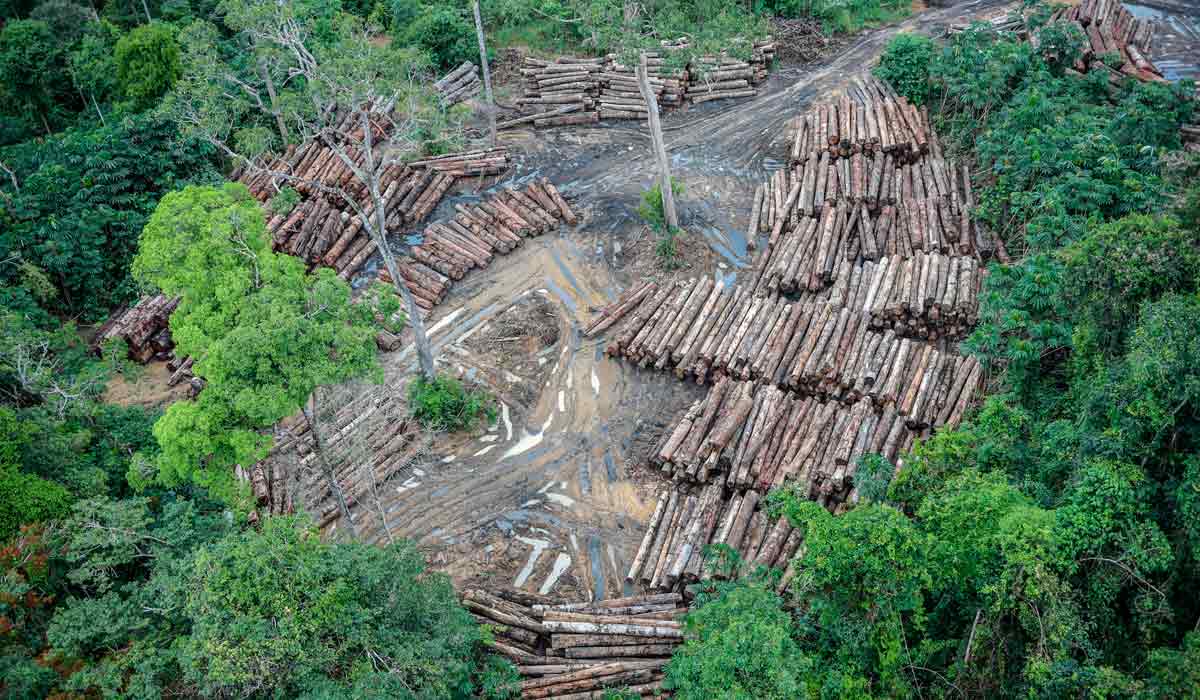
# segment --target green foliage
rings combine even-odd
[[[212,181],[218,177],[211,147],[179,137],[168,121],[147,113],[91,130],[71,130],[45,142],[7,149],[0,156],[16,173],[21,185],[20,192],[11,190],[7,179],[0,179],[0,191],[10,199],[0,198],[0,259],[19,258],[43,272],[59,291],[47,304],[49,310],[90,320],[99,319],[113,307],[136,298],[136,290],[129,275],[129,266],[136,249],[137,237],[162,194],[190,182]],[[19,267],[0,265],[0,281],[20,284]]]
[[[774,592],[760,585],[742,584],[730,588],[692,611],[686,618],[687,639],[675,654],[666,669],[664,685],[679,698],[686,700],[716,697],[746,699],[782,699],[802,697],[812,692],[806,678],[817,674],[812,660],[803,654],[789,615],[782,608],[782,601]]]
[[[1056,22],[1047,24],[1039,28],[1036,33],[1037,45],[1036,50],[1052,74],[1060,77],[1081,55],[1086,39],[1076,23]]]
[[[910,33],[902,33],[894,37],[888,44],[881,56],[879,64],[874,70],[875,75],[886,81],[900,94],[916,105],[923,105],[928,101],[930,89],[929,78],[929,67],[936,50],[934,42],[926,36]]]
[[[47,23],[55,40],[65,47],[72,45],[80,38],[93,18],[93,13],[83,6],[68,0],[47,0],[37,6],[29,15],[29,19]]]
[[[6,541],[17,533],[21,525],[46,521],[63,515],[69,507],[71,500],[70,494],[63,486],[31,474],[20,472],[15,455],[11,459],[0,455],[0,541]],[[0,408],[0,437],[6,440],[12,439],[11,431],[17,428],[17,417],[6,409]]]
[[[642,217],[645,222],[655,230],[660,232],[666,230],[666,220],[661,183],[657,178],[653,185],[642,193],[641,201],[637,209],[638,214]],[[683,184],[672,177],[671,184],[672,191],[676,196],[683,193]]]
[[[300,201],[300,195],[293,187],[284,187],[268,201],[268,206],[271,212],[277,216],[285,216],[291,212]]]
[[[61,104],[71,102],[69,82],[66,71],[66,56],[64,48],[46,22],[34,20],[17,20],[6,23],[0,31],[0,113],[25,125],[31,131],[35,129],[47,134],[60,125],[65,116]],[[19,134],[5,133],[0,135],[10,138]]]
[[[162,450],[158,478],[165,485],[192,481],[218,489],[223,497],[233,498],[232,467],[262,459],[270,442],[260,431],[300,409],[318,386],[378,373],[374,344],[374,321],[371,308],[351,303],[351,288],[326,267],[306,276],[302,260],[272,252],[262,210],[243,185],[230,183],[221,188],[191,187],[165,196],[144,230],[133,267],[136,277],[182,299],[169,323],[180,354],[198,358],[192,371],[208,383],[196,400],[172,404],[153,430]]]
[[[374,688],[376,693],[448,698],[469,691],[472,660],[481,633],[469,615],[459,606],[451,584],[444,576],[424,572],[424,557],[408,542],[385,545],[329,545],[291,518],[269,518],[260,533],[251,532],[228,538],[196,555],[184,612],[193,622],[191,635],[179,641],[186,677],[205,694],[246,696],[267,691],[292,698],[326,678],[336,681],[336,687]]]
[[[115,47],[114,57],[117,70],[117,80],[125,96],[142,108],[149,106],[170,89],[181,74],[180,52],[173,27],[155,22],[139,26],[120,38]]]
[[[884,500],[893,477],[895,467],[879,454],[865,454],[859,457],[855,478],[855,486],[858,492],[860,500],[866,502],[880,502]]]
[[[1072,309],[1076,321],[1089,323],[1101,337],[1098,341],[1107,352],[1119,348],[1143,303],[1172,290],[1182,292],[1194,291],[1200,280],[1200,229],[1185,229],[1174,219],[1144,215],[1133,215],[1090,228],[1085,236],[1062,249],[1064,302]]]
[[[810,16],[821,20],[827,31],[842,33],[847,33],[905,16],[911,9],[910,5],[899,0],[758,0],[755,4],[757,11],[785,17],[799,17]]]
[[[405,44],[419,47],[430,55],[436,67],[443,71],[452,69],[467,61],[478,63],[478,48],[472,21],[468,19],[465,11],[450,5],[434,4],[424,7],[422,13],[405,26],[398,23],[394,26],[396,30],[404,28],[400,38]],[[398,22],[403,12],[399,12],[393,19]]]
[[[429,381],[421,377],[414,378],[408,389],[408,399],[413,416],[427,428],[439,431],[454,431],[472,429],[482,418],[493,419],[495,412],[491,398],[482,391],[470,391],[458,380],[449,376],[439,376]]]

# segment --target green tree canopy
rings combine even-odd
[[[114,55],[117,71],[117,80],[125,96],[141,107],[148,107],[171,88],[181,73],[180,53],[174,28],[167,24],[155,22],[139,26],[120,38],[115,47]]]
[[[273,694],[293,698],[331,678],[343,694],[350,694],[350,688],[409,697],[461,697],[470,692],[472,666],[481,631],[464,609],[460,607],[448,578],[424,571],[424,558],[408,541],[385,546],[327,544],[295,518],[268,518],[261,531],[231,537],[196,555],[185,611],[194,626],[180,647],[188,679],[205,694],[243,696]]]
[[[369,305],[352,303],[349,286],[326,267],[306,276],[301,260],[272,251],[262,210],[243,185],[230,183],[221,188],[193,186],[165,196],[145,228],[133,267],[136,277],[182,299],[170,322],[179,353],[196,358],[192,371],[208,383],[196,401],[174,403],[153,429],[162,449],[158,478],[169,485],[191,479],[229,492],[234,464],[251,464],[264,456],[270,440],[259,432],[300,409],[318,386],[378,372],[374,343],[374,311]]]

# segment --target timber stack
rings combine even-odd
[[[320,429],[325,458],[332,465],[334,484],[326,476],[322,462],[314,447],[314,437],[309,423],[303,420],[285,422],[276,428],[272,449],[266,458],[247,469],[240,467],[235,471],[239,478],[248,483],[257,506],[270,515],[286,514],[301,509],[311,514],[318,528],[325,529],[341,518],[335,484],[353,517],[361,510],[366,518],[375,518],[371,501],[378,495],[374,492],[399,474],[408,472],[414,460],[428,445],[401,399],[402,392],[392,389],[365,393],[340,407],[333,416],[322,422]],[[251,513],[251,520],[257,519],[257,513]]]
[[[498,123],[497,128],[510,128],[525,124],[546,127],[592,123],[613,119],[647,119],[647,106],[641,94],[634,66],[624,64],[617,53],[598,58],[558,57],[554,61],[525,56],[521,70],[523,78],[523,96],[514,100],[522,115]],[[670,51],[688,48],[687,40],[662,41],[662,51],[647,53],[648,81],[661,109],[679,107],[686,102],[699,103],[717,99],[754,96],[755,86],[766,80],[768,69],[775,55],[775,42],[769,38],[753,43],[748,60],[740,60],[723,55],[698,57],[689,63],[676,66],[669,58]]]
[[[462,592],[462,605],[481,623],[491,626],[495,639],[492,650],[514,662],[521,677],[522,698],[568,700],[603,697],[606,691],[625,689],[637,695],[661,697],[663,670],[675,649],[683,642],[682,618],[687,612],[681,593],[671,592],[589,602],[571,603],[514,588],[502,588],[494,591],[470,590]]]
[[[722,484],[731,489],[756,488],[763,492],[785,484],[799,487],[802,493],[833,507],[849,498],[859,457],[878,453],[893,462],[909,449],[916,438],[926,436],[932,430],[957,426],[976,395],[982,376],[982,367],[972,359],[931,351],[928,345],[916,349],[921,381],[910,382],[886,401],[878,401],[883,392],[848,403],[789,393],[774,386],[723,378],[705,396],[675,418],[648,457],[649,466],[677,482]]]
[[[106,342],[116,339],[122,340],[127,348],[127,357],[142,364],[154,360],[172,360],[174,345],[168,326],[170,316],[180,302],[180,298],[159,294],[143,297],[131,306],[123,307],[111,315],[98,331],[93,342],[93,351],[98,352]]]
[[[1164,81],[1163,77],[1155,65],[1147,58],[1151,55],[1154,26],[1152,22],[1137,18],[1118,0],[1084,0],[1074,7],[1060,7],[1051,17],[1051,21],[1062,21],[1076,24],[1087,39],[1082,56],[1077,61],[1075,67],[1079,72],[1102,68],[1110,73],[1110,79],[1118,81],[1123,75],[1144,81]],[[1106,55],[1116,56],[1121,63],[1115,72],[1103,61]]]
[[[617,54],[609,54],[601,78],[602,84],[599,101],[600,119],[648,119],[648,109],[641,95],[634,65],[625,65]],[[651,91],[655,96],[661,110],[682,105],[690,74],[688,65],[681,65],[673,67],[665,52],[646,52],[647,78]]]
[[[526,56],[522,64],[523,96],[514,100],[523,115],[499,122],[496,127],[502,129],[530,123],[537,127],[547,127],[597,122],[600,118],[596,108],[600,87],[600,77],[604,69],[605,58],[560,57],[552,61]]]
[[[1080,3],[1060,7],[1053,12],[1049,21],[1075,24],[1085,39],[1083,54],[1077,60],[1073,68],[1080,72],[1095,70],[1105,71],[1111,83],[1118,83],[1125,77],[1132,77],[1138,80],[1156,82],[1165,80],[1151,59],[1155,26],[1152,20],[1135,17],[1119,0],[1084,0]],[[1013,32],[1023,40],[1032,40],[1024,18],[1020,13],[1005,13],[985,21],[996,32]],[[966,31],[971,24],[963,23],[949,26],[950,34]],[[1104,56],[1115,56],[1120,67],[1114,69],[1105,63]]]
[[[897,260],[847,272],[842,277],[848,284],[833,289],[826,300],[792,302],[785,298],[756,296],[750,288],[699,278],[661,286],[648,282],[600,312],[584,331],[590,338],[616,325],[605,351],[645,368],[674,372],[678,378],[707,383],[722,375],[765,382],[793,391],[848,401],[879,391],[891,377],[900,386],[911,379],[908,352],[897,357],[898,348],[910,340],[942,341],[961,335],[973,325],[978,313],[978,293],[983,275],[970,259],[925,256],[908,261]]]
[[[477,66],[468,60],[439,80],[435,82],[435,88],[443,105],[449,107],[476,96],[480,93],[482,87]]]
[[[460,280],[472,269],[487,267],[495,256],[509,253],[529,237],[534,237],[557,229],[562,221],[573,226],[579,220],[565,198],[547,178],[532,182],[522,189],[506,187],[493,196],[475,204],[457,204],[454,217],[427,225],[421,235],[421,242],[413,246],[398,262],[398,269],[419,307],[428,313],[447,296],[454,281]],[[380,280],[391,283],[391,276],[384,267],[379,272]]]
[[[756,87],[767,80],[768,70],[774,59],[776,46],[773,36],[753,43],[749,56],[745,61],[725,54],[717,55],[705,55],[692,60],[689,67],[685,98],[690,104],[698,104],[719,99],[753,97],[758,93]]]
[[[926,109],[917,107],[898,94],[885,82],[872,76],[855,82],[840,100],[820,103],[799,118],[795,125],[790,160],[794,164],[820,158],[827,151],[831,156],[845,158],[857,152],[891,154],[893,162],[906,162],[914,160],[927,151],[932,133]]]
[[[374,207],[363,185],[353,176],[349,167],[331,148],[311,142],[297,149],[291,149],[282,161],[270,167],[290,169],[299,179],[290,185],[302,198],[290,211],[271,215],[267,225],[275,249],[301,258],[312,268],[323,265],[334,268],[343,279],[349,279],[376,252],[376,244],[365,229],[359,211],[374,218]],[[428,217],[459,178],[499,174],[507,169],[509,161],[507,148],[496,148],[458,153],[388,167],[381,178],[380,187],[385,204],[385,226],[389,234],[398,233]],[[243,175],[241,180],[256,198],[267,204],[288,182],[274,180],[265,173]],[[349,193],[356,203],[350,204],[326,188],[338,189]]]
[[[649,591],[674,591],[711,578],[736,578],[762,567],[787,571],[779,590],[783,590],[792,575],[789,564],[803,544],[799,530],[793,529],[786,518],[773,519],[768,516],[764,497],[758,490],[726,491],[719,483],[692,490],[681,488],[666,489],[661,495],[626,581]],[[732,559],[706,548],[718,544],[728,546],[738,556]]]

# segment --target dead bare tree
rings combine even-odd
[[[335,29],[332,43],[315,39],[309,19],[289,1],[247,0],[230,4],[225,23],[247,37],[247,48],[286,77],[277,86],[267,82],[268,99],[264,101],[249,84],[236,80],[212,54],[211,27],[197,22],[183,33],[185,73],[176,86],[171,104],[183,132],[206,140],[249,173],[266,173],[278,187],[300,184],[347,203],[378,248],[398,294],[404,302],[422,375],[429,380],[435,376],[433,353],[418,306],[398,268],[388,236],[386,204],[381,186],[386,170],[420,154],[421,131],[438,116],[436,101],[428,85],[428,66],[416,52],[376,44],[360,21],[345,16]],[[307,178],[291,171],[286,162],[269,156],[270,130],[261,125],[273,122],[283,139],[294,133],[302,142],[317,141],[330,149],[352,174],[353,181],[332,183]],[[366,199],[354,196],[361,189]]]

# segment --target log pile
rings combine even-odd
[[[917,253],[910,257],[896,255],[883,258],[878,263],[869,261],[856,266],[844,261],[832,287],[816,294],[816,298],[869,316],[872,328],[893,330],[898,336],[932,340],[963,337],[978,321],[979,297],[987,271],[974,258]]]
[[[711,484],[690,495],[683,489],[669,489],[662,494],[626,580],[652,591],[670,591],[715,576],[720,578],[735,577],[760,568],[786,569],[803,544],[801,533],[792,527],[786,518],[771,519],[764,508],[765,500],[760,492],[754,489],[726,492],[720,484]],[[731,570],[729,561],[721,561],[721,554],[706,554],[706,548],[717,544],[726,545],[737,554],[740,568]]]
[[[595,103],[600,91],[600,79],[606,61],[602,58],[560,57],[552,61],[526,56],[521,69],[523,80],[523,96],[514,100],[523,114],[519,117],[497,123],[497,128],[508,128],[529,123],[539,127],[592,123],[600,119]]]
[[[270,168],[286,168],[305,180],[291,185],[301,196],[301,201],[289,212],[272,215],[267,224],[275,249],[302,258],[311,268],[321,265],[332,267],[345,279],[350,279],[375,251],[376,245],[365,230],[355,207],[324,188],[341,189],[353,197],[359,208],[369,216],[374,216],[374,208],[365,189],[331,148],[311,142],[289,152],[282,162],[274,164]],[[453,154],[389,167],[381,180],[388,234],[395,234],[428,217],[459,178],[497,174],[508,168],[508,153],[504,147]],[[244,175],[241,180],[260,201],[267,202],[287,183],[274,181],[267,173]]]
[[[794,125],[790,158],[793,164],[820,158],[823,153],[842,158],[861,152],[890,154],[894,161],[904,162],[914,160],[928,150],[931,133],[927,110],[918,108],[899,95],[886,83],[872,76],[852,85],[840,100],[820,103],[798,118]]]
[[[754,42],[750,57],[744,61],[725,55],[714,56],[707,55],[696,58],[690,63],[685,91],[686,100],[694,105],[718,99],[752,97],[757,94],[756,87],[767,80],[769,67],[774,59],[776,48],[774,39],[769,37],[763,40]]]
[[[1080,72],[1102,67],[1109,70],[1114,80],[1119,80],[1121,76],[1128,76],[1144,81],[1164,81],[1161,73],[1149,59],[1154,29],[1153,22],[1136,18],[1119,0],[1085,0],[1074,7],[1061,7],[1051,16],[1051,21],[1062,21],[1076,24],[1087,39],[1082,56],[1078,60],[1075,67]],[[1120,67],[1112,72],[1104,63],[1105,55],[1114,55],[1119,59]]]
[[[523,189],[505,188],[492,197],[472,205],[458,204],[453,218],[428,225],[422,233],[420,243],[411,247],[405,256],[399,260],[399,270],[419,307],[428,313],[446,297],[453,282],[462,279],[469,270],[488,267],[495,255],[505,255],[522,243],[523,239],[557,229],[561,220],[572,226],[579,220],[564,197],[548,179],[543,178],[538,182],[532,182]],[[382,281],[391,283],[391,275],[382,267],[378,275]]]
[[[605,351],[646,368],[673,370],[677,376],[704,383],[720,375],[759,380],[795,391],[850,401],[878,390],[869,387],[894,375],[897,382],[908,376],[890,363],[912,360],[894,355],[902,340],[956,337],[971,326],[978,312],[978,293],[982,274],[973,259],[931,255],[905,260],[898,258],[846,270],[825,300],[790,302],[783,298],[755,296],[747,286],[727,286],[707,278],[680,281],[670,285],[644,284],[599,314],[584,332],[590,337],[615,326]]]
[[[617,54],[608,54],[601,78],[602,83],[599,100],[599,115],[601,119],[647,119],[647,108],[639,89],[634,66],[621,63]],[[680,106],[683,102],[690,74],[688,66],[672,68],[665,51],[647,53],[647,75],[650,88],[656,97],[660,110]]]
[[[662,670],[675,649],[684,641],[681,619],[686,612],[681,594],[673,592],[581,603],[570,603],[512,588],[502,588],[494,591],[470,590],[462,592],[462,605],[481,623],[491,626],[494,636],[493,651],[512,660],[522,678],[521,689],[522,698],[563,700],[602,697],[607,690],[627,689],[640,696],[654,696],[661,691]]]
[[[609,119],[646,119],[647,108],[640,92],[634,67],[623,63],[616,53],[600,58],[558,57],[552,61],[526,56],[522,65],[523,96],[514,100],[522,115],[499,123],[497,128],[509,128],[532,123],[536,128],[591,123]],[[723,56],[702,56],[681,67],[673,67],[668,55],[672,51],[688,47],[686,40],[662,42],[663,51],[647,53],[648,81],[661,109],[725,98],[748,97],[756,94],[755,86],[766,80],[768,68],[775,54],[775,42],[770,38],[754,43],[749,60],[743,61]]]
[[[153,359],[162,360],[171,360],[174,344],[168,326],[170,316],[180,302],[180,298],[160,294],[142,297],[135,305],[124,307],[113,313],[97,332],[92,349],[98,353],[103,344],[113,339],[121,339],[127,345],[129,358],[143,364]]]
[[[435,88],[443,105],[449,107],[476,96],[480,93],[482,84],[480,80],[477,66],[471,62],[467,61],[436,82]]]
[[[379,391],[365,393],[339,407],[334,414],[319,425],[326,458],[331,463],[336,481],[352,514],[363,509],[373,518],[372,491],[405,470],[426,447],[418,424],[411,418],[398,390],[384,388]],[[336,498],[314,446],[313,434],[308,423],[304,420],[277,428],[272,449],[266,458],[247,469],[237,468],[238,477],[248,482],[257,506],[270,515],[291,513],[300,508],[311,514],[317,526],[323,529],[341,518]]]
[[[649,457],[649,465],[676,481],[725,484],[728,488],[755,488],[765,492],[784,483],[800,483],[804,491],[832,506],[847,498],[859,456],[877,452],[893,462],[928,430],[957,425],[976,395],[982,376],[982,367],[972,359],[937,352],[930,345],[901,347],[910,354],[917,378],[892,384],[887,397],[882,390],[848,403],[788,393],[775,386],[722,378],[700,399],[675,419]]]
[[[1163,81],[1162,74],[1149,58],[1152,54],[1155,27],[1153,21],[1136,17],[1118,0],[1084,0],[1080,3],[1060,7],[1053,12],[1049,21],[1075,24],[1085,39],[1083,55],[1076,61],[1074,68],[1080,72],[1103,70],[1112,82],[1119,83],[1125,76],[1144,81]],[[999,32],[1015,32],[1022,40],[1032,40],[1023,17],[1016,13],[1007,13],[992,18],[986,22],[992,30]],[[971,24],[962,23],[949,26],[950,34],[966,31]],[[1103,62],[1106,55],[1116,56],[1119,67],[1114,70]]]

